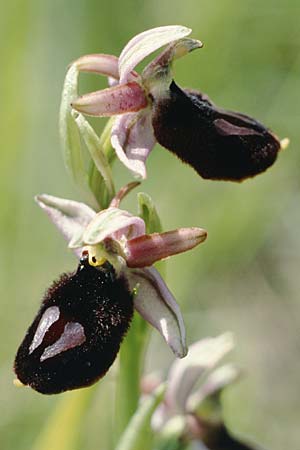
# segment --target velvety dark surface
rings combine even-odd
[[[255,445],[249,444],[237,438],[230,433],[224,424],[207,426],[204,436],[203,441],[207,448],[211,450],[261,450]]]
[[[280,146],[279,142],[270,131],[257,121],[245,115],[228,111],[218,108],[204,95],[196,91],[180,89],[173,80],[170,86],[170,96],[166,98],[153,100],[153,126],[158,142],[194,168],[203,178],[224,180],[239,181],[263,172],[275,162]]]
[[[113,362],[118,352],[120,344],[130,324],[133,313],[133,302],[127,286],[126,280],[117,277],[112,266],[107,264],[99,269],[92,267],[86,261],[79,265],[76,272],[62,275],[48,290],[43,298],[41,308],[29,329],[17,353],[15,364],[15,372],[21,382],[44,394],[52,394],[92,384],[105,374]],[[83,326],[86,339],[82,344],[56,355],[41,362],[40,358],[45,348],[52,344],[60,338],[66,322],[77,322]],[[45,335],[41,344],[29,355],[29,349],[40,320],[46,309],[52,306],[58,306],[60,311],[60,319],[52,324]]]

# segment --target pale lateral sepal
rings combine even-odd
[[[77,242],[80,235],[81,236],[85,228],[96,215],[96,212],[85,204],[80,202],[60,198],[45,194],[35,196],[36,203],[46,212],[46,213],[68,243],[73,241]],[[76,254],[80,256],[80,253],[76,252]]]
[[[134,305],[136,310],[140,313],[142,317],[158,330],[176,356],[182,359],[187,353],[185,327],[180,309],[174,298],[158,272],[154,267],[141,269],[128,269],[126,275],[129,282],[130,288],[136,292],[134,299]]]

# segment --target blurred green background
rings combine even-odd
[[[210,232],[207,242],[190,253],[175,257],[167,263],[168,284],[182,306],[188,331],[188,342],[231,329],[235,333],[237,346],[233,359],[244,368],[246,376],[237,386],[228,390],[224,399],[227,421],[232,430],[252,438],[272,450],[299,450],[300,399],[299,394],[300,368],[300,276],[300,166],[299,137],[300,111],[300,0],[218,0],[162,0],[106,2],[97,0],[12,0],[8,2],[1,0],[0,35],[1,69],[0,73],[1,211],[1,245],[0,398],[2,409],[0,416],[0,448],[7,450],[30,450],[54,407],[69,393],[58,397],[44,397],[28,389],[17,389],[13,384],[12,364],[16,349],[36,311],[43,291],[60,272],[73,269],[76,261],[43,212],[34,204],[33,195],[44,192],[68,198],[81,199],[63,167],[57,125],[61,91],[66,68],[70,61],[86,53],[101,52],[118,54],[129,39],[140,31],[160,25],[181,24],[194,28],[192,36],[204,42],[204,48],[176,62],[176,80],[179,85],[204,90],[218,105],[254,116],[270,127],[282,138],[288,136],[291,140],[291,146],[280,155],[276,164],[264,174],[241,184],[205,181],[165,150],[157,146],[148,161],[148,179],[142,187],[156,202],[165,230],[183,226],[202,226]],[[101,419],[108,425],[109,387],[115,377],[113,369],[109,376],[98,385],[87,416],[81,419],[82,433],[74,449],[104,449],[109,436],[100,427]],[[154,331],[146,370],[166,370],[173,356]],[[85,76],[82,83],[83,92],[105,87],[105,80],[95,76]],[[114,169],[119,186],[130,179],[130,175],[117,162]],[[135,193],[124,205],[136,211]],[[100,130],[105,120],[99,119],[96,126]],[[55,448],[65,450],[61,441]]]

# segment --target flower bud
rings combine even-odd
[[[126,280],[117,276],[112,266],[107,263],[97,269],[90,266],[85,256],[81,261],[76,272],[62,275],[58,281],[54,282],[45,295],[40,309],[28,331],[17,353],[14,370],[18,378],[24,385],[28,385],[37,391],[44,394],[53,394],[90,385],[103,377],[115,359],[119,350],[120,344],[129,326],[133,315],[133,300],[128,288]]]
[[[245,115],[224,110],[217,107],[202,93],[191,90],[182,90],[172,81],[168,92],[153,98],[153,108],[152,123],[157,141],[163,146],[177,155],[180,159],[189,164],[204,178],[221,180],[240,181],[246,178],[251,177],[263,172],[275,162],[280,146],[280,142],[270,131],[257,121]]]

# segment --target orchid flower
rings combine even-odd
[[[220,361],[233,349],[234,343],[232,333],[227,333],[213,338],[206,338],[198,341],[190,346],[188,355],[185,359],[176,361],[172,364],[167,377],[167,387],[164,400],[156,410],[152,418],[152,426],[156,432],[160,433],[163,439],[169,440],[173,434],[182,442],[193,444],[189,448],[205,450],[252,450],[256,448],[242,442],[233,436],[224,423],[221,396],[224,389],[236,381],[240,377],[241,371],[234,365],[229,363],[219,366]]]
[[[236,181],[241,181],[264,171],[274,163],[280,148],[285,148],[288,143],[287,138],[280,142],[276,136],[264,126],[251,117],[219,108],[213,104],[206,95],[194,90],[182,89],[174,82],[172,70],[173,61],[202,46],[202,42],[186,37],[191,33],[190,29],[183,26],[166,26],[152,29],[139,34],[129,41],[122,51],[119,58],[111,55],[99,54],[83,56],[73,63],[79,71],[93,72],[108,76],[111,87],[81,96],[72,102],[72,106],[76,111],[93,116],[116,116],[111,134],[111,143],[120,161],[138,177],[146,179],[146,170],[145,163],[156,142],[177,155],[182,161],[191,165],[203,178]],[[146,57],[163,46],[167,48],[146,66],[140,75],[133,70]]]
[[[72,248],[79,259],[79,265],[74,273],[62,275],[50,288],[45,295],[38,313],[18,351],[15,363],[15,371],[20,381],[42,393],[56,393],[92,384],[104,375],[113,362],[117,354],[122,340],[131,322],[134,308],[154,327],[159,331],[177,357],[182,358],[187,354],[184,323],[179,307],[157,270],[152,266],[155,262],[167,257],[193,248],[206,239],[206,231],[200,228],[183,228],[163,233],[146,234],[145,220],[119,208],[120,201],[137,182],[122,189],[115,197],[108,208],[97,213],[85,204],[48,195],[40,195],[36,197],[38,205],[45,211]]]

